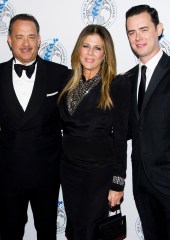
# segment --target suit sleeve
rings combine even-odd
[[[114,159],[114,164],[113,179],[111,189],[115,191],[123,191],[124,187],[124,179],[126,178],[127,158],[127,143],[128,121],[129,112],[130,98],[130,86],[128,81],[126,77],[122,75],[120,75],[116,81],[117,81],[114,92],[115,97],[113,98],[114,100],[113,105],[114,103],[114,114],[113,133],[113,137]]]

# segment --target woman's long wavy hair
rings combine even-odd
[[[110,85],[116,74],[116,59],[113,41],[111,36],[108,30],[104,27],[100,25],[93,25],[93,24],[85,27],[80,34],[78,38],[72,53],[71,58],[71,64],[73,72],[71,78],[62,91],[59,97],[59,102],[61,98],[61,97],[67,93],[68,92],[73,90],[78,84],[80,80],[83,73],[82,70],[83,69],[82,65],[80,61],[80,50],[86,37],[93,34],[98,34],[102,40],[103,42],[104,51],[105,57],[101,65],[101,69],[100,69],[102,77],[101,97],[98,106],[99,108],[104,109],[108,108],[110,109],[113,105],[113,103],[109,93]]]

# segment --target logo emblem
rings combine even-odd
[[[54,62],[65,65],[67,64],[67,61],[66,52],[64,48],[60,42],[59,44],[58,38],[54,38],[53,40],[47,40],[42,42],[39,51],[39,55],[45,60]]]
[[[66,216],[64,206],[63,201],[58,201],[58,205],[57,216],[57,234],[61,234],[62,233],[65,231],[66,223]]]
[[[167,41],[169,40],[167,40],[163,37],[162,37],[159,42],[159,44],[162,49],[166,54],[170,56],[170,42]]]
[[[112,25],[116,18],[116,14],[117,10],[116,9],[116,5],[114,1],[106,0],[85,0],[83,5],[82,8],[82,18],[84,22],[86,25],[93,24],[97,24],[102,25],[106,27],[110,27]]]
[[[140,240],[144,240],[143,230],[142,227],[140,218],[137,218],[135,226],[135,228],[137,235]]]
[[[8,2],[8,0],[4,0],[0,1],[0,35],[7,35],[8,33],[8,28],[10,20],[15,14],[15,12],[13,8]]]

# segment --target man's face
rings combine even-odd
[[[140,59],[143,63],[145,63],[149,60],[158,52],[160,48],[159,46],[158,37],[162,34],[163,28],[161,23],[159,23],[156,27],[154,24],[151,19],[150,15],[146,12],[145,12],[132,16],[128,18],[126,23],[127,33],[130,45],[133,51]]]
[[[10,35],[8,35],[8,43],[13,53],[14,57],[24,64],[30,63],[30,62],[35,60],[38,53],[38,49],[40,45],[40,36],[37,32],[37,30],[34,22],[25,20],[16,20],[13,25],[12,27],[12,31]]]

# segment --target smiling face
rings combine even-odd
[[[22,64],[27,64],[35,60],[37,56],[40,43],[40,36],[37,32],[36,26],[35,26],[34,22],[25,20],[16,20],[13,25],[11,34],[8,35],[8,43],[12,51],[15,58],[19,60]]]
[[[83,67],[83,73],[86,79],[90,79],[95,76],[98,71],[99,71],[105,55],[104,49],[103,42],[101,38],[98,34],[90,34],[92,35],[88,35],[84,40],[81,47],[80,48],[80,61]]]
[[[139,57],[142,62],[145,63],[151,59],[159,50],[160,48],[158,40],[158,37],[162,34],[163,28],[161,23],[159,23],[156,27],[154,24],[151,19],[150,15],[146,12],[144,12],[139,14],[132,16],[127,19],[126,27],[127,29],[127,33],[130,45],[135,54]]]

